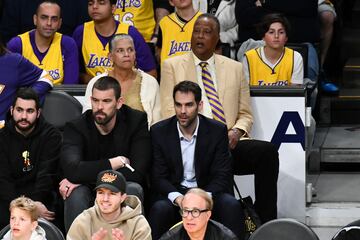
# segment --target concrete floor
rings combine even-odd
[[[319,240],[331,240],[332,237],[336,234],[339,229],[340,228],[334,227],[314,227],[312,228],[319,238]]]
[[[307,181],[312,183],[315,191],[312,199],[312,203],[307,206],[307,223],[315,232],[318,236],[320,240],[330,240],[340,228],[356,220],[360,219],[360,195],[358,190],[360,185],[360,173],[356,172],[346,172],[340,173],[338,172],[334,173],[329,172],[324,173],[308,175]]]

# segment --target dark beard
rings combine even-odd
[[[31,123],[27,121],[22,119],[23,120],[19,120],[15,122],[15,124],[16,128],[22,132],[25,132],[33,128],[35,125],[37,121],[37,120],[32,123]],[[26,121],[29,125],[27,127],[23,127],[18,124],[23,121]]]
[[[95,122],[100,125],[107,125],[105,124],[109,123],[113,116],[109,116],[102,112],[96,112],[97,113],[93,113],[93,117]],[[104,115],[106,116],[103,119],[99,120],[96,118],[96,114],[97,115],[100,113]]]

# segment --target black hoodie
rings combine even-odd
[[[57,171],[59,159],[59,154],[61,146],[61,135],[59,131],[40,117],[33,131],[26,137],[17,132],[15,128],[15,124],[13,120],[7,121],[4,128],[0,130],[0,199],[2,203],[9,202],[20,195],[24,195],[36,201],[40,201],[46,205],[50,199],[51,193],[54,189],[55,184],[54,182]],[[30,161],[24,162],[26,156]]]

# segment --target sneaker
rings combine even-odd
[[[328,82],[321,82],[321,87],[323,92],[330,94],[338,94],[339,92],[339,90],[338,85],[337,87],[334,83]]]
[[[337,95],[339,93],[339,89],[337,85],[329,81],[328,80],[324,70],[322,69],[321,69],[318,77],[319,77],[320,84],[322,92],[326,93],[327,94]]]

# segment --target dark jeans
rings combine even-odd
[[[232,195],[225,193],[215,195],[214,197],[213,195],[214,205],[212,213],[212,218],[217,221],[223,224],[231,230],[237,235],[239,239],[244,239],[244,215],[240,203]],[[152,230],[152,239],[158,239],[175,224],[180,221],[181,221],[181,217],[179,213],[179,207],[175,206],[169,199],[163,197],[163,199],[156,201],[151,208],[148,217],[148,221]]]
[[[85,185],[81,185],[75,188],[68,198],[64,201],[64,219],[65,229],[67,233],[72,223],[77,216],[85,210],[93,206],[95,198],[95,193],[93,189]],[[138,197],[143,204],[144,196],[142,187],[138,183],[132,182],[127,182],[127,195],[134,195]]]
[[[255,178],[255,208],[263,223],[277,218],[277,182],[279,170],[279,163],[278,152],[275,146],[270,142],[255,140],[241,140],[232,151],[232,155],[234,164],[234,175],[241,175],[254,174]]]

